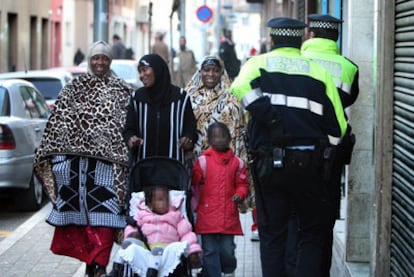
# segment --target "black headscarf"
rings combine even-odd
[[[171,78],[168,66],[166,62],[159,55],[155,54],[147,54],[140,59],[138,64],[138,68],[142,66],[148,66],[152,68],[154,72],[155,77],[155,81],[152,87],[145,88],[148,92],[149,96],[155,105],[159,107],[162,103],[165,98],[171,91]]]

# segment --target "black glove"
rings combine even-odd
[[[126,220],[127,225],[129,225],[133,227],[137,227],[138,226],[136,221],[132,216],[128,216],[127,215]]]

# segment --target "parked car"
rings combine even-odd
[[[135,89],[142,87],[143,85],[139,77],[138,71],[137,69],[138,63],[136,60],[122,59],[113,59],[110,67],[115,74],[119,77],[123,79]],[[87,68],[87,62],[83,62],[78,66],[80,67]]]
[[[62,70],[33,70],[31,71],[23,71],[4,73],[0,73],[0,80],[16,78],[25,80],[30,82],[42,93],[48,104],[50,108],[53,108],[54,103],[57,97],[64,85],[70,81],[73,77],[68,71]]]
[[[6,193],[11,194],[20,210],[29,211],[38,210],[42,204],[43,198],[43,192],[41,184],[33,174],[33,161],[36,150],[40,143],[50,110],[43,96],[34,85],[27,81],[16,79],[11,79],[7,80],[0,80],[0,194]]]
[[[65,71],[69,72],[72,76],[74,78],[82,74],[85,74],[87,71],[87,69],[82,67],[76,66],[63,66],[61,67],[55,67],[49,68],[46,70],[51,71]]]

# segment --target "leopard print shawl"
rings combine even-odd
[[[56,185],[52,170],[51,158],[55,155],[75,155],[89,157],[104,160],[113,164],[113,171],[115,175],[115,189],[120,205],[124,205],[126,190],[126,180],[128,172],[128,161],[127,148],[122,137],[122,133],[126,118],[127,108],[132,90],[122,79],[115,77],[109,77],[99,78],[88,73],[74,79],[64,87],[58,97],[45,129],[41,143],[36,153],[34,164],[35,173],[49,195],[53,203],[56,199]]]

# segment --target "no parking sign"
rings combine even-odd
[[[201,5],[196,11],[197,18],[201,21],[205,23],[206,23],[211,20],[212,16],[213,16],[213,12],[211,8],[210,8],[206,5]]]

